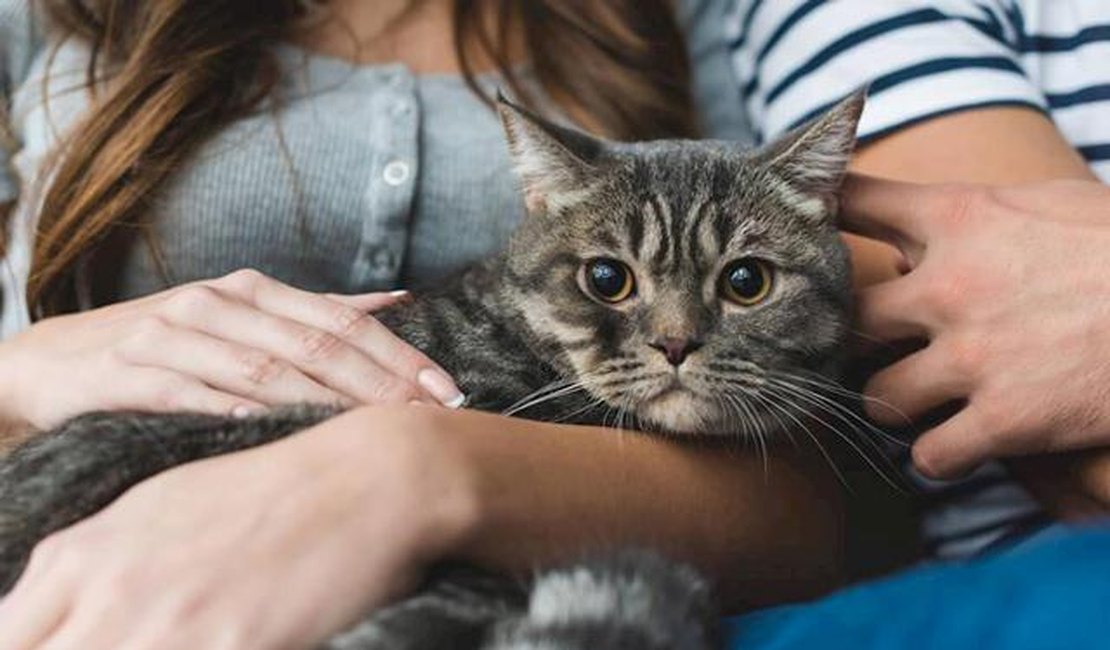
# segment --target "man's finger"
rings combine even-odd
[[[1021,436],[1014,434],[1010,420],[1000,419],[996,409],[990,409],[982,406],[982,402],[973,397],[964,407],[951,417],[918,438],[912,450],[913,461],[918,470],[927,477],[942,480],[954,480],[967,475],[988,460],[1019,455],[1027,452]]]
[[[926,227],[944,207],[942,200],[945,191],[936,187],[876,178],[862,175],[850,174],[846,179],[842,189],[841,199],[840,222],[843,229],[871,238],[886,241],[895,245],[912,258],[917,258],[916,253],[927,241]]]
[[[914,288],[915,280],[913,274],[899,279],[871,286],[860,291],[857,296],[857,325],[868,338],[888,342],[920,338],[925,338],[933,329],[932,324],[924,321],[919,312],[921,303]]]
[[[930,346],[913,354],[873,376],[864,393],[873,400],[864,405],[872,419],[882,424],[898,426],[917,420],[934,409],[954,400],[966,396],[972,385],[971,379],[954,372],[947,356]]]

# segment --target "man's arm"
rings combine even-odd
[[[1093,179],[1093,173],[1045,115],[1027,109],[997,108],[959,113],[914,125],[862,147],[852,167],[853,171],[890,179],[921,183],[938,183],[951,182],[1003,185],[1062,178]],[[853,250],[858,287],[897,277],[899,254],[888,244],[848,234],[848,240]]]
[[[1045,116],[1032,110],[1003,108],[959,113],[916,125],[863,147],[853,166],[854,171],[892,179],[922,183],[978,183],[1006,185],[1062,178],[1095,179],[1089,167]],[[1010,465],[1025,485],[1048,507],[1059,515],[1081,516],[1110,501],[1110,453],[1088,452],[1059,458],[1015,462]],[[868,271],[860,282],[865,285],[896,277],[899,255],[891,245],[849,236],[855,240],[853,247],[859,266]]]
[[[917,182],[965,182],[1006,185],[1061,178],[1094,179],[1093,174],[1079,155],[1063,138],[1048,119],[1034,111],[1017,109],[997,109],[962,113],[917,125],[864,147],[857,160],[854,170],[893,179]],[[1082,517],[1101,510],[1110,500],[1110,453],[1085,452],[1056,457],[1015,461],[1010,465],[1030,490],[1059,515]],[[862,281],[864,285],[897,276],[897,253],[888,245],[859,239],[856,248],[864,268],[877,269]]]

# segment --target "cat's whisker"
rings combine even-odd
[[[503,411],[503,413],[510,411],[517,408],[522,404],[526,403],[530,400],[543,395],[549,392],[561,389],[579,382],[571,380],[558,380],[549,383],[530,393],[521,398],[516,402]]]
[[[764,395],[755,394],[759,401],[766,406],[787,416],[814,444],[818,451],[827,463],[841,485],[848,491],[852,489],[842,472],[827,449],[807,425],[787,408],[778,403],[775,399],[782,400],[781,396],[772,392]]]
[[[793,435],[790,427],[782,420],[777,411],[771,410],[767,412],[773,417],[779,428],[775,433],[776,437],[784,434],[794,447],[797,448],[797,442]],[[758,391],[750,391],[753,396],[758,396]],[[744,391],[748,395],[749,391]]]
[[[625,430],[625,418],[630,416],[631,420],[632,428],[639,429],[641,424],[637,411],[634,407],[642,401],[648,390],[648,386],[647,381],[641,381],[632,385],[631,388],[621,393],[622,397],[619,415],[618,426],[621,430]],[[649,380],[654,377],[648,376],[644,380]]]
[[[754,435],[755,421],[750,412],[739,400],[730,400],[727,392],[715,396],[717,401],[726,412],[725,417],[732,421],[722,423],[728,428],[737,428],[737,435],[729,436],[728,439],[735,442],[740,450],[744,450],[747,441]]]
[[[787,404],[799,410],[801,414],[823,426],[828,431],[834,434],[844,442],[885,482],[898,491],[903,491],[902,487],[891,475],[897,476],[897,468],[880,466],[852,437],[834,426],[819,414],[823,412],[835,415],[819,404],[803,399],[798,393],[785,390],[784,386],[778,384],[766,386],[766,394],[775,394]],[[800,400],[816,409],[816,413],[797,401]],[[889,461],[884,454],[878,454],[889,465]]]
[[[546,403],[581,391],[585,391],[586,387],[580,382],[573,382],[568,385],[553,389],[539,396],[517,404],[503,411],[501,415],[510,416],[518,414]]]
[[[552,422],[563,422],[572,421],[579,416],[595,409],[605,401],[598,397],[590,397],[584,405],[577,409],[572,411],[568,411],[553,418]]]
[[[738,408],[742,408],[747,411],[749,420],[753,423],[754,440],[756,440],[762,461],[765,481],[769,476],[769,453],[766,433],[763,428],[763,424],[753,409],[752,411],[746,402],[746,398],[750,393],[744,393],[743,395],[731,394],[725,393],[726,398]]]
[[[752,414],[752,419],[756,425],[755,429],[756,433],[755,439],[758,446],[758,450],[762,459],[765,480],[769,473],[769,453],[767,440],[769,435],[766,424],[753,409]]]
[[[828,414],[846,426],[854,433],[860,436],[861,440],[869,445],[872,451],[885,458],[883,451],[867,433],[866,429],[860,430],[858,422],[859,418],[846,407],[832,400],[827,399],[812,391],[778,379],[769,379],[768,390],[776,388],[803,402],[821,413]],[[834,429],[837,434],[849,440],[844,432],[838,429]]]
[[[769,380],[777,384],[787,386],[806,395],[811,399],[826,405],[828,411],[844,421],[846,417],[859,426],[854,426],[848,422],[853,428],[860,432],[867,441],[874,442],[868,434],[872,434],[900,448],[908,448],[908,444],[871,423],[848,407],[811,389],[780,378],[770,378]],[[880,454],[884,451],[879,448]]]
[[[861,340],[876,344],[885,347],[893,347],[893,345],[888,341],[854,328],[848,328],[846,331]]]
[[[897,415],[904,420],[907,426],[913,423],[912,419],[900,409],[886,400],[869,396],[859,392],[851,390],[822,376],[796,373],[788,373],[774,370],[771,374],[785,379],[804,383],[808,385],[828,390],[830,392],[851,399],[877,405]],[[895,439],[896,444],[905,445],[903,441]]]

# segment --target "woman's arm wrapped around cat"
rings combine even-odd
[[[271,445],[179,467],[137,486],[100,514],[54,536],[38,547],[24,576],[0,608],[0,649],[65,648],[239,648],[309,647],[350,624],[362,614],[416,586],[421,570],[440,559],[462,559],[500,570],[523,572],[606,546],[631,545],[661,549],[721,577],[721,594],[733,604],[755,605],[808,596],[833,586],[839,579],[842,523],[830,475],[795,459],[771,457],[768,465],[753,457],[685,447],[636,434],[534,422],[433,407],[365,407]]]

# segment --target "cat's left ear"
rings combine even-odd
[[[578,131],[556,125],[511,102],[498,93],[497,106],[507,137],[515,169],[522,182],[527,207],[530,214],[557,214],[585,199],[598,176],[597,164],[604,147],[603,142]]]
[[[759,158],[769,171],[799,194],[801,211],[826,216],[835,216],[838,193],[855,149],[857,131],[868,93],[865,87],[852,94],[824,114],[770,144],[760,153]]]

